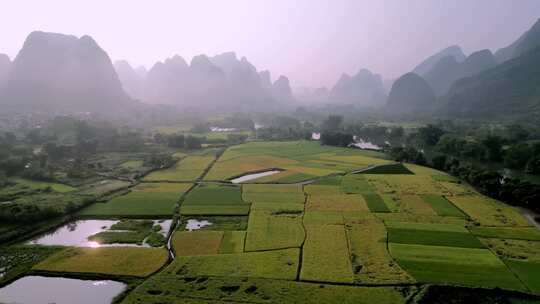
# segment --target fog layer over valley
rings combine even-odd
[[[144,119],[172,111],[219,111],[228,112],[277,111],[292,110],[299,106],[308,105],[314,108],[341,108],[350,114],[352,108],[364,115],[375,115],[379,117],[413,116],[458,117],[477,117],[482,114],[488,119],[504,116],[504,104],[512,105],[512,117],[533,117],[537,114],[539,96],[536,89],[535,49],[540,45],[540,22],[537,22],[513,43],[493,53],[487,49],[476,51],[467,56],[458,45],[448,47],[423,60],[409,73],[392,80],[364,68],[351,75],[344,72],[331,88],[294,87],[285,75],[272,76],[271,71],[258,69],[244,57],[238,57],[233,51],[211,56],[202,54],[193,57],[189,63],[179,54],[156,63],[149,69],[142,66],[133,66],[125,60],[118,60],[113,65],[107,53],[89,36],[76,37],[69,35],[36,31],[29,35],[20,51],[12,61],[5,55],[0,55],[0,103],[4,112],[69,113],[86,112],[121,117],[131,117],[136,113]],[[490,107],[488,112],[474,113],[488,103]]]

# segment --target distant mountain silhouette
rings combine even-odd
[[[500,49],[495,52],[495,55],[497,62],[502,63],[508,60],[518,57],[526,52],[531,51],[540,46],[540,19],[538,19],[532,27],[521,36],[514,42],[508,46]]]
[[[493,68],[471,77],[458,80],[440,102],[441,106],[438,113],[444,116],[489,119],[495,118],[499,119],[525,117],[532,117],[537,120],[540,114],[540,47],[532,51],[525,53],[521,56],[507,61]]]
[[[435,105],[436,97],[432,89],[424,79],[415,73],[407,73],[396,80],[393,85],[388,98],[386,106],[389,112],[399,114],[426,112],[430,111]]]
[[[259,71],[244,57],[239,60],[234,52],[227,52],[211,57],[201,55],[195,56],[189,66],[183,58],[177,55],[162,62],[156,63],[146,75],[142,97],[143,101],[155,104],[165,104],[189,107],[231,107],[235,108],[252,107],[259,107],[266,104],[272,104],[267,101],[287,102],[292,99],[288,80],[285,76],[272,85],[270,71]]]
[[[444,49],[429,57],[422,62],[414,68],[412,72],[420,76],[423,76],[435,67],[436,64],[442,59],[446,57],[450,56],[454,58],[456,62],[462,62],[466,57],[460,47],[456,45],[454,45]]]
[[[146,71],[144,67],[140,67],[136,71],[126,60],[119,60],[114,63],[114,67],[117,74],[122,84],[123,89],[134,99],[142,99],[144,95],[144,83],[146,75]]]
[[[9,57],[8,56],[4,54],[0,54],[0,93],[2,90],[7,80],[8,74],[10,70],[11,65],[11,61]]]
[[[123,90],[120,81],[108,56],[90,36],[83,36],[79,38],[74,36],[36,31],[31,33],[27,38],[22,48],[14,60],[0,101],[5,108],[16,110],[57,112],[83,111],[104,112],[119,109],[132,102]]]
[[[441,59],[439,61],[431,70],[426,73],[423,77],[433,89],[437,96],[444,95],[455,81],[461,78],[472,76],[497,65],[495,58],[490,50],[482,50],[472,54],[462,62],[457,62],[454,56],[448,56]]]
[[[278,100],[281,100],[288,101],[292,99],[292,91],[289,82],[288,78],[282,75],[272,84],[271,88],[271,92],[272,96],[273,97]]]
[[[382,106],[386,98],[386,93],[381,76],[366,69],[361,69],[357,74],[350,76],[347,74],[343,74],[338,81],[330,91],[330,98],[332,102],[336,102],[344,104],[353,104],[363,106]]]

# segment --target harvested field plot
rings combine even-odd
[[[219,250],[225,233],[221,231],[196,231],[194,232],[175,232],[173,236],[172,243],[175,253],[178,256],[210,255],[219,253]]]
[[[307,202],[306,207],[306,211],[340,211],[344,212],[351,211],[361,211],[368,212],[369,210],[366,202],[362,196],[353,194],[345,195],[347,194],[333,195],[322,195],[319,194],[315,195],[310,195]]]
[[[438,215],[443,216],[447,216],[466,217],[466,215],[460,210],[445,198],[443,196],[432,194],[425,194],[420,197],[433,208]]]
[[[299,249],[286,249],[273,251],[229,254],[207,255],[201,256],[177,257],[171,265],[167,268],[166,272],[173,272],[183,277],[210,276],[252,277],[276,279],[293,280],[296,278],[299,260]]]
[[[414,281],[410,275],[402,269],[390,255],[387,250],[386,235],[387,235],[385,227],[381,221],[377,219],[364,219],[366,220],[357,221],[352,225],[348,226],[347,230],[347,234],[354,273],[355,282],[362,284],[391,284],[410,283]]]
[[[427,283],[442,283],[473,286],[493,288],[496,287],[518,290],[524,290],[524,287],[507,268],[504,263],[500,260],[487,249],[459,248],[453,247],[399,244],[389,243],[390,254],[398,261],[399,265],[412,275],[417,281]]]
[[[403,195],[400,197],[401,201],[399,207],[399,211],[403,213],[407,213],[425,215],[437,215],[437,214],[430,204],[426,203],[420,196],[416,195]]]
[[[245,251],[257,251],[297,247],[298,249],[304,240],[305,234],[302,224],[302,218],[299,214],[289,215],[285,214],[279,215],[273,215],[267,212],[254,211],[250,214],[246,238]]]
[[[505,239],[485,238],[486,239],[481,239],[484,244],[500,257],[531,261],[540,263],[540,242],[536,241],[518,240]]]
[[[514,208],[480,195],[464,195],[462,196],[456,196],[448,197],[449,200],[459,208],[469,215],[473,220],[479,223],[483,226],[530,226],[529,222]]]
[[[353,283],[354,279],[348,248],[348,243],[345,232],[344,227],[335,225],[311,225],[306,227],[307,231],[307,238],[304,246],[302,264],[300,275],[300,280],[323,282],[346,283]]]
[[[366,179],[379,193],[396,193],[400,195],[414,195],[434,193],[439,193],[443,194],[444,188],[438,183],[431,179],[431,177],[426,175],[411,175],[389,174],[364,174]]]
[[[37,265],[32,269],[38,270],[56,272],[91,273],[97,274],[127,276],[145,277],[157,271],[164,265],[169,255],[165,249],[151,248],[115,247],[103,247],[101,248],[68,248],[53,255]]]
[[[189,184],[163,183],[142,183],[133,188],[131,192],[125,195],[116,197],[105,203],[96,203],[82,210],[79,215],[86,216],[95,216],[99,217],[108,216],[144,217],[159,216],[171,216],[178,200],[184,192],[188,190],[193,185]]]
[[[367,206],[371,212],[390,212],[389,208],[387,206],[379,195],[375,193],[362,193],[362,195],[367,204]]]
[[[144,178],[145,181],[172,181],[176,182],[181,181],[194,181],[202,175],[204,171],[211,163],[215,158],[214,156],[205,156],[191,155],[193,156],[188,156],[178,162],[171,168],[162,170],[154,171]]]
[[[249,278],[221,277],[198,278],[188,278],[182,279],[173,272],[164,271],[147,280],[130,293],[122,304],[153,304],[164,303],[179,304],[234,303],[267,303],[344,304],[405,303],[405,298],[397,289],[390,287],[370,287],[327,285],[290,281]]]

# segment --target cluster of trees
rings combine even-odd
[[[437,169],[446,171],[459,178],[466,181],[483,193],[491,197],[505,202],[515,206],[520,206],[540,212],[540,185],[531,183],[518,178],[505,177],[496,171],[485,169],[479,167],[452,157],[448,157],[444,155],[438,155],[432,159],[430,165]]]
[[[174,148],[197,149],[201,149],[203,141],[201,137],[194,136],[190,135],[186,136],[183,134],[178,134],[164,135],[160,133],[154,134],[154,141],[157,143],[165,144],[170,147]]]
[[[511,125],[502,130],[487,132],[476,132],[468,135],[444,130],[440,126],[429,125],[420,129],[416,135],[421,141],[425,147],[430,148],[436,153],[448,155],[460,159],[473,160],[479,162],[486,162],[499,163],[503,164],[505,168],[520,170],[532,174],[540,174],[540,142],[534,142],[530,132],[520,125]]]
[[[538,165],[540,161],[540,142],[531,143],[527,142],[532,134],[524,132],[524,128],[517,126],[508,126],[505,131],[497,135],[492,132],[478,132],[479,129],[467,131],[469,135],[451,133],[440,126],[429,125],[419,129],[417,133],[412,136],[408,146],[391,148],[390,153],[395,160],[427,165],[439,170],[445,171],[472,185],[484,194],[512,205],[525,207],[540,212],[540,186],[518,178],[504,176],[498,172],[480,165],[483,161],[500,162],[509,168],[522,169],[531,174],[538,174]],[[422,147],[431,150],[433,155],[427,159],[423,151],[418,149],[410,143],[420,143]]]
[[[267,119],[267,125],[256,130],[256,137],[265,140],[298,140],[303,139],[310,140],[315,129],[314,125],[308,122],[301,122],[300,120],[287,116],[275,116]]]

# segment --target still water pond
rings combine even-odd
[[[107,230],[114,224],[120,222],[117,220],[77,220],[69,223],[53,231],[40,236],[30,241],[29,244],[50,245],[73,246],[82,247],[119,246],[117,245],[128,246],[145,246],[147,245],[123,244],[113,244],[103,245],[93,241],[88,240],[88,237]],[[170,227],[172,220],[154,220],[154,225],[158,225],[162,226],[161,233],[166,235]]]
[[[230,181],[235,184],[236,184],[256,179],[262,177],[271,175],[276,174],[282,172],[279,170],[271,170],[267,171],[257,173],[249,174],[248,174],[235,178]]]
[[[201,220],[201,221],[194,219],[189,219],[186,224],[186,225],[185,229],[189,231],[198,230],[206,226],[212,225],[212,223],[206,220]]]
[[[45,303],[64,304],[110,304],[115,296],[119,294],[125,289],[126,285],[122,283],[108,280],[98,281],[48,277],[36,276],[28,276],[17,280],[10,284],[0,289],[0,303],[8,303],[41,304]]]

